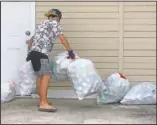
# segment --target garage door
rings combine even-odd
[[[132,82],[143,81],[147,81],[156,82],[156,3],[154,2],[124,2],[124,62],[123,60],[124,64],[123,70],[124,72]]]
[[[65,35],[68,39],[73,49],[77,51],[78,55],[83,58],[86,58],[92,60],[95,64],[102,77],[104,78],[109,74],[112,72],[116,72],[118,68],[118,51],[119,31],[118,33],[119,27],[118,23],[119,21],[119,3],[114,2],[37,2],[36,5],[36,22],[37,24],[41,21],[45,19],[44,14],[47,10],[54,8],[57,8],[61,10],[63,14],[63,18],[61,21],[63,31]],[[71,89],[71,83],[67,81],[68,82],[62,82],[50,84],[52,86],[56,86],[52,88],[56,89],[62,87],[62,89]],[[52,56],[59,52],[65,51],[61,44],[57,42],[52,53],[51,52]]]
[[[76,50],[80,57],[85,58],[92,60],[95,64],[97,69],[101,75],[104,80],[110,73],[120,71],[124,72],[131,82],[146,81],[156,81],[156,56],[155,52],[156,50],[155,46],[156,34],[155,35],[156,29],[156,16],[155,12],[156,4],[155,2],[36,2],[36,24],[46,19],[43,14],[48,10],[53,8],[57,8],[61,10],[63,14],[63,18],[61,21],[63,31],[65,35],[68,39],[74,50]],[[54,89],[71,89],[71,83],[67,81],[65,82],[52,82],[54,83],[49,85]],[[50,57],[53,57],[56,53],[64,51],[63,47],[57,39],[54,49],[52,53],[50,53]]]

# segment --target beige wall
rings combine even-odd
[[[36,24],[37,24],[45,19],[44,14],[47,10],[54,8],[60,9],[63,13],[63,19],[61,20],[62,28],[64,33],[67,37],[73,48],[79,55],[83,58],[91,59],[95,64],[102,77],[102,78],[106,78],[110,73],[114,72],[121,71],[128,77],[131,82],[144,81],[156,81],[156,2],[92,2],[36,2]],[[52,54],[50,55],[54,56],[55,54],[64,50],[63,46],[57,41]],[[52,85],[57,87],[55,89],[61,86],[67,90],[72,83],[67,82],[53,83]]]
[[[131,81],[156,81],[156,7],[154,2],[141,3],[131,2],[125,2],[124,5],[124,46],[123,51],[124,49],[123,55],[124,53],[123,60],[123,71],[128,77]]]

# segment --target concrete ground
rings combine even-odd
[[[113,123],[122,124],[134,124],[132,123],[139,124],[155,124],[156,122],[156,105],[131,105],[129,106],[117,104],[107,105],[97,105],[95,100],[88,100],[80,101],[76,100],[60,99],[50,99],[49,101],[53,102],[53,104],[60,110],[56,113],[49,113],[41,112],[37,111],[39,100],[37,99],[17,99],[9,103],[1,104],[1,123],[4,124],[25,124],[23,123],[32,124],[73,124],[77,123],[84,124],[115,124]]]

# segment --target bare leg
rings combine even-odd
[[[36,81],[36,90],[39,96],[40,96],[40,89],[41,77],[39,76],[37,76]]]
[[[42,76],[37,76],[36,81],[36,90],[40,98],[40,90],[41,80]],[[49,102],[49,104],[53,104],[51,103]]]
[[[50,79],[50,74],[46,74],[42,76],[41,76],[40,91],[40,108],[49,109],[56,109],[54,107],[48,104],[47,97],[48,84]]]

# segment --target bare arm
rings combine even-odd
[[[32,45],[33,41],[33,37],[35,36],[32,36],[30,40],[28,42],[28,48],[30,49]]]
[[[67,50],[67,51],[72,50],[66,38],[63,34],[60,34],[59,37],[61,42]]]

